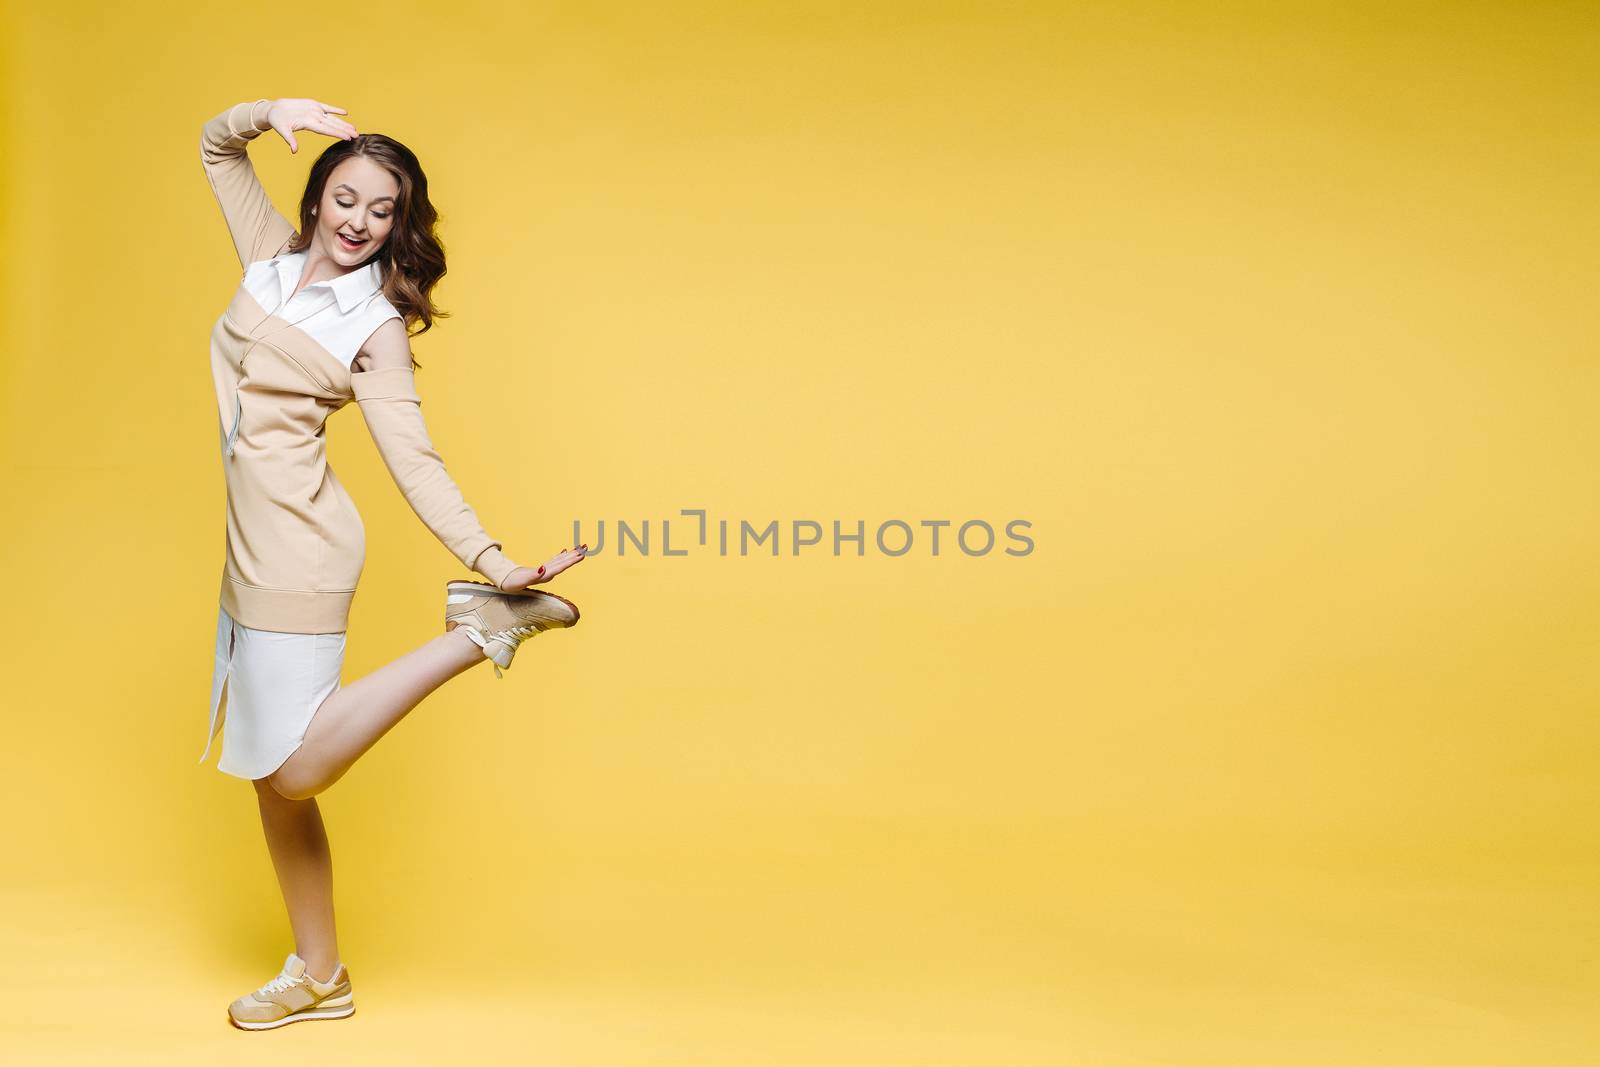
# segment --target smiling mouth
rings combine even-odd
[[[367,243],[368,239],[353,240],[342,233],[336,233],[344,247],[350,250],[355,250],[361,248]]]

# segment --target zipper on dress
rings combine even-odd
[[[230,457],[234,456],[234,448],[238,433],[242,414],[242,407],[237,385],[235,391],[235,404],[233,420],[233,424],[228,433],[224,452],[225,456]]]
[[[242,418],[242,406],[240,392],[240,387],[245,379],[244,371],[245,363],[249,353],[258,342],[252,342],[241,355],[239,367],[240,375],[235,385],[235,402],[233,424],[228,433],[225,446],[224,455],[230,458],[234,455],[236,441]]]

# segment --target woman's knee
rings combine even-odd
[[[277,789],[270,775],[251,780],[259,799],[266,802],[280,802],[286,798]]]
[[[253,780],[259,796],[263,799],[272,802],[297,801],[310,798],[320,791],[314,783],[308,782],[296,771],[284,766],[265,777]]]

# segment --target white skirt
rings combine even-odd
[[[277,770],[301,744],[311,720],[322,701],[340,688],[346,633],[313,634],[285,633],[253,629],[238,623],[219,605],[208,740],[199,762],[204,764],[218,730],[226,723],[217,770],[242,778],[259,780]]]

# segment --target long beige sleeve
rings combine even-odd
[[[270,100],[237,103],[209,120],[202,128],[200,149],[203,168],[229,229],[242,267],[248,267],[250,263],[275,257],[295,234],[295,227],[275,209],[260,183],[247,153],[247,144],[271,126],[263,127]]]
[[[351,374],[353,393],[378,449],[396,484],[422,522],[467,568],[481,574],[497,586],[517,565],[498,551],[503,545],[487,534],[446,469],[429,436],[422,414],[412,367],[387,367]]]

